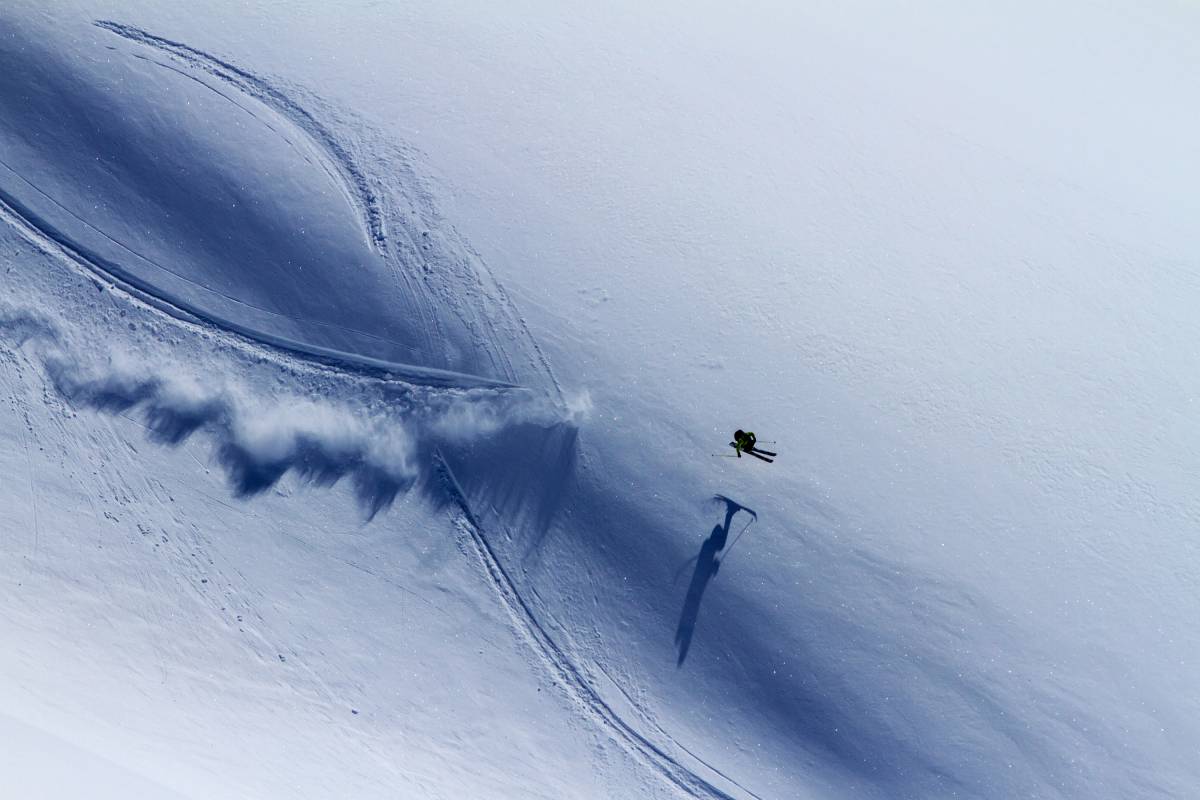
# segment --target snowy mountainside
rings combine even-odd
[[[1058,103],[1059,91],[1092,69],[1123,89],[1182,131],[1196,126],[1169,98],[1191,78],[1135,54],[1156,43],[1185,59],[1151,16],[1037,14],[1048,34],[1021,34],[1000,11],[943,6],[904,18],[867,2],[732,11],[632,4],[588,12],[534,0],[521,14],[475,3],[420,7],[206,4],[202,11],[141,2],[79,2],[46,7],[20,1],[0,14],[0,360],[1,507],[0,732],[26,795],[73,796],[80,784],[48,778],[50,765],[77,758],[102,794],[174,797],[1185,797],[1197,780],[1194,602],[1196,500],[1184,477],[1195,456],[1191,234],[1167,196],[1098,166],[1096,154],[1142,148],[1146,173],[1172,188],[1187,139],[1118,124],[1098,94]],[[1074,44],[1069,65],[1036,43],[1070,24],[1130,49],[1104,58]],[[781,454],[775,465],[720,457],[732,426],[752,427]],[[1068,131],[1102,120],[1091,148],[1074,148]],[[1041,94],[1025,78],[1049,74]]]
[[[61,46],[43,51],[46,32],[14,24],[4,42],[4,134],[5,204],[45,236],[114,277],[176,309],[236,331],[317,356],[438,368],[504,372],[508,365],[471,362],[485,350],[484,338],[450,308],[437,310],[428,275],[462,274],[463,249],[430,234],[427,203],[394,190],[385,198],[369,182],[341,143],[289,95],[262,79],[200,51],[117,23],[100,21],[74,36],[106,36],[104,42],[71,42],[61,27],[54,33]]]
[[[156,221],[120,204],[120,193],[99,191],[119,211],[86,207],[95,183],[66,168],[62,184],[45,189],[12,170],[3,205],[13,244],[7,267],[14,289],[1,321],[14,372],[40,388],[49,420],[38,420],[23,407],[28,400],[13,386],[12,407],[27,475],[35,547],[23,559],[33,566],[29,577],[17,585],[26,604],[36,592],[38,567],[71,530],[95,528],[72,514],[97,514],[118,532],[121,570],[114,584],[85,582],[58,605],[61,614],[76,612],[78,604],[143,615],[137,601],[152,593],[166,610],[100,644],[126,653],[100,676],[74,683],[79,690],[126,679],[134,692],[144,694],[145,664],[155,664],[160,702],[179,691],[198,699],[182,705],[196,726],[190,746],[171,758],[141,739],[163,734],[171,715],[146,714],[146,725],[124,731],[126,716],[104,702],[83,702],[77,727],[67,739],[185,793],[270,792],[293,736],[305,735],[305,715],[317,714],[317,730],[334,715],[373,718],[366,707],[329,708],[348,675],[358,688],[372,676],[343,666],[342,658],[358,664],[364,626],[383,619],[399,593],[410,605],[414,597],[462,626],[464,617],[386,575],[397,563],[378,545],[368,560],[383,558],[389,566],[379,572],[357,560],[336,555],[287,530],[305,516],[312,540],[346,525],[372,524],[385,511],[394,519],[393,505],[413,488],[416,521],[400,527],[431,527],[436,546],[420,545],[422,566],[438,574],[429,593],[452,592],[440,567],[454,541],[467,560],[454,566],[470,577],[470,602],[499,607],[500,618],[472,620],[469,649],[473,657],[485,655],[477,643],[495,642],[488,630],[524,632],[526,665],[511,679],[541,693],[538,678],[549,678],[559,733],[539,734],[569,743],[535,746],[516,734],[501,740],[500,750],[517,741],[518,759],[556,755],[532,770],[553,769],[571,743],[617,734],[614,756],[574,755],[570,760],[594,766],[568,780],[531,777],[526,769],[486,768],[477,743],[470,749],[478,785],[455,776],[463,767],[438,764],[438,736],[398,722],[397,686],[391,689],[379,733],[347,732],[335,723],[328,732],[365,751],[313,761],[304,782],[314,797],[349,790],[356,796],[384,795],[404,785],[424,796],[509,793],[505,786],[545,785],[545,796],[590,796],[590,781],[641,783],[628,760],[657,775],[652,792],[692,786],[705,795],[724,796],[615,715],[540,628],[488,546],[465,500],[465,492],[489,492],[511,466],[503,455],[487,458],[485,467],[454,476],[450,464],[469,465],[474,456],[465,449],[499,434],[537,444],[552,464],[569,463],[581,406],[560,400],[551,377],[546,391],[447,370],[435,352],[394,362],[367,348],[343,350],[345,339],[321,338],[310,325],[281,330],[262,323],[259,311],[272,283],[235,285],[220,294],[229,304],[214,308],[203,291],[220,284],[232,251],[210,252],[183,242],[191,273],[182,292],[161,276],[184,268],[167,254],[148,260],[130,240],[179,245],[177,233],[151,230]],[[267,494],[289,498],[295,486],[346,486],[359,507],[316,515],[304,507],[278,516],[273,524],[302,546],[298,567],[281,569],[279,557],[260,552],[252,564],[221,565],[230,538],[262,524],[217,519],[212,508],[171,514],[179,490],[170,487],[196,469],[224,479],[217,496],[192,486],[201,502],[238,516],[236,501],[260,503]],[[486,274],[469,274],[471,253],[424,253],[421,265],[399,259],[401,267],[420,273],[456,259],[440,288],[471,299],[470,313],[494,312],[485,329],[495,335],[508,327],[515,332],[490,361],[512,371],[513,355],[525,360],[535,387],[544,363],[512,317],[501,289],[485,295]],[[289,652],[273,644],[282,634],[258,608],[230,599],[246,594],[268,597],[269,585],[303,573],[305,582],[358,584],[361,572],[378,585],[374,592],[351,592],[368,613],[350,616],[343,598],[318,598],[279,616],[275,623],[302,639],[318,641],[318,655]],[[229,769],[212,776],[189,765],[206,733],[231,723],[230,703],[253,697],[262,686],[256,665],[298,664],[306,678],[285,681],[284,711],[259,706],[239,712],[245,738],[211,750],[209,756]],[[284,255],[279,265],[295,271],[279,278],[298,290],[293,297],[270,295],[289,324],[305,322],[305,301],[325,301],[329,266],[346,269],[344,262],[326,259],[306,265]],[[462,702],[430,711],[454,737],[458,724],[477,725],[489,735],[506,726],[505,717],[531,724],[538,716],[510,709],[494,721]],[[355,764],[402,730],[420,738],[425,753],[378,772]],[[554,494],[542,487],[530,501],[535,471],[525,470],[522,491],[501,487],[511,507],[545,521]],[[425,648],[442,667],[422,666],[393,650],[411,643],[391,633],[373,655],[440,678],[449,652],[434,643]],[[240,662],[230,683],[244,679],[243,691],[214,694],[191,678],[193,669],[210,676]],[[48,107],[41,118],[29,114],[8,135],[44,148],[47,142],[30,132],[49,125]],[[491,685],[508,670],[490,654],[469,669],[479,676],[465,684]],[[275,749],[252,745],[265,734],[274,714],[282,714],[288,732]],[[280,224],[290,213],[279,210],[279,216],[229,241],[255,235],[283,243]],[[423,231],[424,249],[453,247],[452,230]],[[56,102],[69,86],[87,101],[90,91],[71,76],[43,94]],[[426,702],[446,692],[415,681],[403,694]],[[70,705],[82,701],[74,693],[34,687],[30,693]],[[152,186],[170,199],[208,193],[203,183],[188,188]],[[117,166],[101,170],[131,197],[140,193]],[[139,464],[145,446],[161,452],[170,466],[153,468]],[[350,639],[325,663],[325,644],[339,629]],[[129,230],[113,237],[106,229],[129,220],[147,227],[135,237]],[[37,154],[44,159],[70,160],[80,148],[74,146]],[[105,453],[114,450],[136,455],[116,471]],[[451,298],[432,325],[437,331],[455,316]],[[219,620],[211,636],[191,637],[183,631]],[[27,66],[28,48],[16,46],[7,58]],[[348,768],[366,777],[336,791]],[[216,158],[178,170],[189,180]],[[49,658],[34,648],[21,654],[26,665]],[[173,558],[165,572],[152,561],[166,552]],[[81,663],[98,661],[86,648],[74,654]],[[130,37],[129,29],[98,23],[99,28]],[[70,496],[69,509],[40,498]],[[447,635],[447,629],[430,626],[430,641]],[[114,570],[102,553],[97,574]],[[134,90],[128,103],[145,103],[145,94]],[[343,575],[334,577],[325,561],[332,558]],[[413,224],[410,219],[382,217],[383,223]],[[36,163],[26,169],[36,175],[51,171]],[[303,621],[304,632],[293,629],[293,612]],[[103,531],[97,531],[96,550],[105,550]],[[90,558],[76,557],[76,567],[90,568]],[[193,452],[198,440],[208,444],[207,452]],[[89,477],[78,471],[85,461],[93,468]],[[389,241],[382,232],[376,244],[386,250]],[[195,159],[202,148],[195,146],[186,155]],[[166,766],[183,768],[164,778]],[[37,463],[49,449],[50,465]],[[416,764],[431,762],[427,775]],[[65,646],[52,634],[46,642]],[[84,163],[98,157],[84,151]],[[131,554],[131,542],[145,546]],[[183,666],[194,660],[209,667]],[[371,298],[371,287],[356,290]],[[452,284],[465,273],[469,282]]]
[[[391,796],[397,791],[424,796],[482,795],[589,796],[597,792],[590,772],[553,779],[531,755],[544,752],[592,764],[590,737],[509,635],[510,619],[455,525],[458,510],[431,472],[416,466],[443,429],[447,448],[512,420],[553,425],[562,418],[552,407],[438,389],[431,394],[270,357],[175,324],[160,313],[20,243],[5,240],[11,256],[29,268],[26,300],[5,309],[7,453],[23,499],[6,507],[6,530],[26,533],[4,540],[13,582],[6,585],[6,673],[20,723],[60,732],[65,742],[185,796],[297,796]],[[50,310],[56,298],[103,313],[68,324]],[[471,730],[491,733],[511,718],[530,719],[530,730],[480,742]],[[41,792],[54,788],[34,775],[22,778]],[[210,371],[212,353],[225,352],[220,370]]]

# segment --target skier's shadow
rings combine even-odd
[[[687,564],[694,560],[696,564],[675,635],[675,642],[679,650],[677,667],[682,666],[691,644],[702,598],[708,584],[717,574],[722,559],[717,556],[725,548],[734,516],[741,510],[751,515],[753,521],[757,519],[757,512],[721,495],[715,495],[713,500],[725,504],[725,516],[723,524],[716,525],[702,546],[698,555],[684,564],[679,571],[686,569]]]

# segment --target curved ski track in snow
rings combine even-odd
[[[685,795],[712,800],[736,799],[683,764],[612,708],[543,626],[506,571],[445,460],[437,454],[435,467],[461,515],[454,523],[471,543],[488,579],[511,620],[514,631],[528,644],[540,663],[584,717],[637,760]],[[301,343],[258,331],[164,295],[152,285],[105,258],[80,248],[10,195],[0,190],[0,219],[18,228],[36,247],[91,275],[98,276],[132,299],[186,323],[203,326],[212,336],[232,336],[336,369],[429,386],[453,388],[523,388],[502,381],[445,370],[396,363]],[[325,156],[325,169],[337,178],[376,252],[386,255],[389,249],[381,203],[368,180],[336,137],[309,112],[263,79],[207,53],[131,26],[99,19],[93,24],[121,37],[152,48],[208,74],[263,103],[297,126]],[[511,314],[561,399],[562,389],[545,356],[506,292],[489,270],[485,270],[502,306]],[[660,738],[669,742],[751,798],[758,796],[683,747],[651,720],[644,720]]]
[[[291,138],[236,98],[237,91],[273,112],[308,140],[304,149],[339,188],[371,248],[389,263],[393,276],[407,285],[410,292],[420,292],[402,260],[401,250],[420,256],[429,247],[403,225],[386,225],[392,202],[372,186],[373,179],[356,163],[348,148],[325,123],[285,92],[259,76],[201,50],[110,20],[95,20],[94,25],[173,60],[179,68],[149,57],[134,55],[199,83],[255,118],[295,147]],[[81,245],[15,196],[0,189],[0,216],[16,224],[43,249],[49,249],[179,319],[207,324],[219,332],[226,332],[335,367],[429,386],[519,388],[506,354],[489,352],[503,379],[379,358],[304,342],[233,321],[226,314],[207,311],[194,302],[168,293],[124,266]],[[466,269],[475,281],[487,280],[486,292],[495,299],[514,330],[526,342],[538,367],[562,400],[563,391],[548,362],[510,298],[482,259],[467,246],[457,253],[452,250],[435,258],[449,256],[459,270]],[[189,277],[142,255],[70,211],[10,167],[9,172],[90,229],[132,256],[191,284]],[[418,304],[417,310],[435,338],[443,332],[443,322]],[[276,313],[200,284],[201,289],[261,313]],[[424,207],[433,201],[418,181],[408,188]],[[406,242],[392,243],[386,230],[392,226]],[[201,79],[187,70],[215,78],[217,85]],[[442,291],[443,300],[455,305],[456,299]],[[348,332],[378,338],[363,331],[345,328]],[[297,321],[320,326],[329,324],[301,319]],[[221,84],[233,91],[221,91]]]
[[[736,800],[685,766],[623,719],[589,683],[580,670],[538,621],[530,606],[522,596],[490,544],[482,526],[466,500],[466,496],[446,461],[438,453],[437,466],[447,490],[462,514],[455,523],[465,533],[511,619],[515,630],[538,656],[548,672],[586,716],[639,761],[651,768],[672,785],[689,796],[714,800]],[[758,797],[714,768],[708,767],[753,797]]]
[[[482,526],[468,504],[465,494],[440,453],[435,456],[435,469],[442,479],[443,487],[461,514],[455,524],[466,536],[480,561],[488,581],[511,620],[514,632],[524,640],[549,675],[584,717],[634,757],[687,796],[720,800],[736,799],[698,775],[640,732],[612,708],[591,685],[582,672],[541,624],[490,545]],[[200,322],[218,336],[239,331],[229,331],[212,319],[194,319],[153,295],[138,290],[90,264],[66,244],[45,236],[0,199],[0,219],[19,228],[35,246],[76,266],[101,275],[113,281],[116,288],[157,311],[193,324]],[[18,342],[37,337],[56,338],[53,327],[38,315],[21,314],[7,324]],[[735,781],[693,754],[697,761],[740,788]],[[295,355],[318,355],[302,350],[279,346]],[[675,743],[671,736],[651,722],[658,734]],[[360,368],[361,364],[333,363],[334,368],[349,366]],[[430,376],[401,376],[428,379],[416,381],[428,385]],[[249,334],[252,344],[261,344],[261,338]],[[389,368],[389,377],[401,377]],[[743,788],[748,797],[758,796]],[[625,689],[614,683],[623,694]]]
[[[44,251],[105,280],[125,293],[179,320],[200,325],[217,335],[233,336],[329,366],[388,379],[397,379],[420,385],[460,388],[484,387],[499,388],[521,388],[513,384],[485,377],[434,368],[388,361],[304,343],[259,331],[201,309],[177,298],[164,297],[155,287],[108,260],[80,249],[4,191],[0,189],[0,218],[17,228],[34,244]]]
[[[325,154],[334,174],[360,218],[371,245],[379,252],[386,252],[387,240],[381,203],[367,178],[335,136],[310,113],[277,88],[261,78],[215,56],[182,43],[154,35],[135,27],[108,20],[97,20],[93,24],[128,40],[153,48],[213,76],[261,102],[294,124],[310,138],[319,151]]]

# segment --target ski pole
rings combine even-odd
[[[754,515],[750,521],[745,525],[731,543],[724,550],[721,554],[718,564],[722,566],[729,556],[732,550],[736,544],[749,527],[757,521],[757,515]]]
[[[710,454],[714,457],[737,458],[736,454]]]

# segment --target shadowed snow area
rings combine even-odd
[[[8,24],[0,45],[0,199],[29,224],[88,263],[177,309],[264,341],[322,355],[468,373],[495,369],[479,352],[466,325],[435,300],[420,276],[435,262],[428,230],[416,233],[422,244],[403,253],[388,244],[380,200],[346,152],[306,110],[267,82],[207,54],[112,23],[47,35],[19,23]]]
[[[1194,206],[1197,75],[1189,16],[1170,27],[1089,3],[896,7],[879,2],[699,4],[432,4],[115,0],[13,1],[0,12],[0,755],[0,776],[29,796],[74,797],[89,779],[97,796],[302,799],[487,798],[702,800],[1184,799],[1200,781],[1195,464],[1200,463]],[[737,458],[725,445],[733,428],[752,429],[778,459]],[[80,782],[48,773],[76,763]]]
[[[431,455],[444,453],[479,460],[472,450],[476,442],[499,440],[511,445],[514,434],[545,457],[563,481],[570,473],[577,423],[584,412],[522,390],[475,389],[445,393],[402,386],[372,385],[357,398],[339,390],[330,397],[315,397],[300,391],[265,396],[244,386],[200,376],[165,353],[147,360],[146,353],[102,348],[95,352],[80,343],[80,333],[65,330],[38,311],[0,305],[0,342],[23,347],[38,361],[55,393],[76,408],[139,418],[151,443],[179,448],[195,435],[213,439],[213,459],[225,474],[234,497],[249,498],[271,489],[290,471],[303,483],[329,488],[345,478],[368,519],[391,506],[397,497],[427,478]],[[552,516],[557,493],[538,485],[530,476],[543,476],[529,464],[519,465],[500,447],[489,453],[477,482],[482,486],[508,486],[505,469],[527,476],[517,491],[507,491],[520,508],[533,508],[543,521]]]

